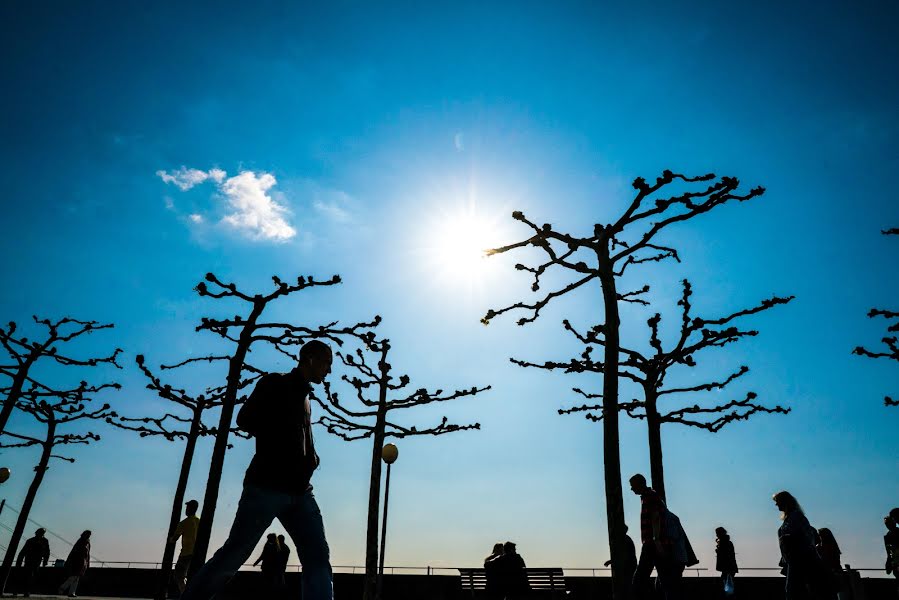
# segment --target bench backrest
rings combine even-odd
[[[525,568],[529,585],[532,590],[564,590],[566,585],[562,568]],[[462,590],[486,590],[486,574],[484,568],[460,568]]]

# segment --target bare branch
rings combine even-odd
[[[650,228],[636,243],[614,255],[611,260],[615,263],[645,248],[660,231],[672,224],[690,219],[728,202],[734,200],[742,202],[762,195],[765,190],[761,187],[754,188],[745,194],[734,193],[739,186],[739,180],[732,177],[722,177],[720,180],[697,192],[686,192],[680,195],[656,201],[656,207],[641,213],[635,214],[629,218],[616,224],[616,231],[621,231],[625,226],[652,216],[667,214],[670,208],[683,211],[674,213],[652,224]],[[707,175],[695,180],[708,181],[715,177]],[[686,179],[679,175],[671,174],[668,183],[674,178]],[[635,180],[634,188],[642,189]]]
[[[476,423],[461,425],[449,423],[447,417],[444,416],[438,425],[424,429],[418,429],[414,426],[410,427],[401,426],[391,422],[386,423],[387,427],[385,433],[385,437],[403,438],[411,436],[430,435],[438,436],[449,433],[470,430],[480,430],[480,424]]]
[[[160,369],[167,370],[179,368],[189,364],[204,362],[210,363],[218,361],[230,361],[230,356],[211,356],[195,357],[189,358],[177,363],[170,365],[160,365]]]
[[[782,414],[788,414],[792,409],[779,406],[769,408],[753,402],[757,396],[754,392],[749,392],[744,400],[733,400],[725,405],[708,408],[704,408],[697,405],[670,412],[661,416],[662,422],[673,422],[705,429],[713,433],[718,431],[728,424],[735,421],[746,420],[752,415],[757,413]],[[687,415],[699,417],[703,415],[721,415],[710,421],[701,421]]]
[[[531,304],[520,302],[511,305],[497,310],[490,309],[480,321],[486,325],[494,318],[507,312],[515,310],[522,310],[531,311],[531,316],[521,318],[516,322],[520,326],[535,321],[539,316],[541,310],[553,300],[580,287],[592,279],[596,278],[596,275],[591,274],[583,278],[570,284],[559,290],[547,294],[540,300]]]
[[[2,435],[5,436],[11,437],[18,440],[22,440],[22,443],[11,444],[5,443],[0,443],[0,447],[6,448],[25,447],[43,443],[43,440],[30,436],[16,433],[8,431],[4,431]]]
[[[728,376],[725,380],[717,382],[710,382],[687,387],[662,389],[657,392],[658,396],[670,394],[694,392],[709,391],[716,389],[722,389],[735,380],[749,372],[749,367],[744,365],[740,369]]]

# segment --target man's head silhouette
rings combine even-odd
[[[320,340],[312,340],[301,346],[298,369],[305,379],[311,383],[322,383],[331,370],[332,358],[332,353],[330,347]]]
[[[198,509],[199,504],[197,500],[190,500],[185,503],[186,507],[185,511],[188,516],[195,516]]]
[[[630,486],[633,493],[637,495],[640,495],[644,493],[649,489],[647,483],[645,476],[641,474],[634,474],[629,480]]]

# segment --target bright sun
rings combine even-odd
[[[455,213],[442,215],[434,225],[432,237],[428,242],[428,250],[433,266],[437,269],[439,277],[458,282],[479,280],[484,274],[489,265],[484,252],[497,244],[496,224],[473,209],[466,209]]]

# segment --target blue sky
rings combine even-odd
[[[864,317],[871,305],[895,307],[897,242],[878,233],[899,220],[891,183],[899,165],[896,7],[884,2],[859,5],[781,4],[475,3],[303,6],[288,3],[160,5],[16,3],[0,7],[0,61],[5,89],[0,98],[0,163],[4,173],[1,319],[25,322],[31,314],[93,318],[118,325],[79,346],[85,352],[125,348],[124,389],[110,399],[126,415],[159,410],[132,366],[138,352],[155,365],[215,348],[215,341],[192,332],[201,315],[232,315],[232,309],[197,298],[191,288],[210,270],[249,289],[267,289],[269,276],[342,274],[343,286],[305,293],[276,311],[306,325],[384,315],[383,331],[395,344],[395,365],[424,387],[494,385],[490,394],[443,407],[454,420],[482,422],[482,431],[402,442],[392,484],[389,564],[476,565],[496,541],[515,539],[528,564],[590,567],[607,559],[600,427],[554,411],[574,401],[571,378],[517,369],[506,358],[555,359],[575,350],[559,326],[563,317],[588,324],[600,320],[598,288],[564,299],[528,328],[502,318],[485,328],[477,322],[486,309],[529,296],[529,282],[502,257],[463,277],[439,248],[461,215],[474,211],[488,241],[505,242],[524,234],[510,218],[512,209],[576,233],[611,218],[631,195],[630,180],[669,168],[693,174],[714,171],[769,189],[762,199],[724,208],[670,231],[665,239],[680,248],[684,263],[643,270],[632,282],[649,281],[656,310],[671,315],[684,276],[693,281],[696,312],[722,315],[775,293],[797,295],[797,301],[751,321],[762,334],[714,356],[697,370],[697,378],[747,363],[753,370],[733,395],[754,389],[766,403],[792,405],[790,416],[762,416],[715,434],[672,427],[664,431],[669,497],[706,566],[713,566],[714,527],[730,529],[742,566],[775,565],[777,516],[769,496],[783,487],[796,493],[815,525],[832,527],[849,564],[874,568],[882,565],[882,515],[898,503],[896,413],[881,404],[899,383],[897,368],[850,355],[858,343],[875,344],[884,330]],[[33,518],[72,539],[84,528],[94,529],[96,556],[106,560],[158,560],[181,448],[104,429],[101,444],[78,450],[78,463],[53,466],[33,511]],[[348,444],[317,433],[323,466],[314,479],[337,565],[362,563],[369,443]],[[253,448],[241,443],[228,456],[213,544],[223,541]],[[622,421],[622,472],[648,471],[643,423]],[[2,493],[18,507],[38,452],[19,449],[2,454],[15,473]],[[623,312],[623,335],[642,341],[650,311],[630,307]],[[208,443],[201,448],[188,493],[202,498]],[[198,370],[178,382],[197,390],[207,382]],[[627,521],[636,526],[638,502],[627,496]],[[444,413],[427,407],[418,416],[425,423]]]

